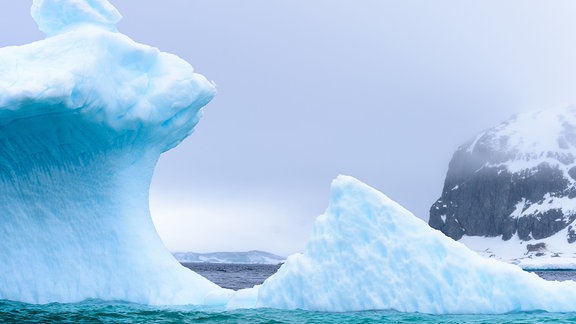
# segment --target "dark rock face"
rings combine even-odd
[[[572,243],[576,242],[576,231],[572,225],[568,227],[568,240],[567,238],[568,243]]]
[[[576,195],[574,158],[570,150],[575,145],[573,135],[576,128],[564,123],[557,150],[532,153],[518,150],[509,143],[514,142],[523,142],[502,135],[509,125],[515,125],[515,119],[482,134],[472,141],[460,147],[455,153],[450,163],[441,197],[431,206],[429,222],[430,226],[457,240],[464,235],[492,237],[502,236],[505,241],[517,234],[521,240],[542,239],[567,229],[566,239],[569,244],[576,241],[576,210],[566,207],[566,199],[574,199]]]

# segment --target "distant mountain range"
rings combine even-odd
[[[250,251],[246,252],[220,252],[206,253],[184,252],[179,252],[173,253],[174,257],[181,263],[219,263],[242,264],[278,264],[285,261],[286,257],[279,256],[268,252],[260,251]]]

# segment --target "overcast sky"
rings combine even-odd
[[[218,85],[218,96],[205,108],[205,115],[190,138],[161,158],[151,188],[151,209],[159,232],[170,250],[203,252],[260,249],[285,255],[302,250],[314,220],[328,205],[330,181],[340,173],[353,176],[387,194],[426,221],[430,205],[439,197],[450,158],[457,147],[479,132],[509,118],[512,114],[576,102],[576,3],[572,1],[489,1],[281,0],[151,0],[147,1],[111,0],[124,17],[118,29],[137,41],[180,56]],[[22,44],[43,38],[29,14],[30,1],[0,0],[0,46]]]

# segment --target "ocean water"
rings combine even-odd
[[[340,313],[333,313],[298,311],[289,311],[269,309],[258,309],[227,311],[219,309],[200,308],[188,306],[172,307],[154,307],[135,304],[106,302],[94,300],[90,300],[81,303],[73,304],[61,304],[33,305],[4,301],[0,301],[0,323],[7,323],[373,323],[377,322],[384,323],[542,323],[576,323],[576,313],[561,313],[527,312],[498,315],[435,315],[402,313],[391,311],[371,311]]]
[[[60,304],[34,305],[0,300],[0,323],[376,323],[513,323],[576,323],[576,313],[523,312],[497,315],[436,315],[403,313],[392,311],[371,311],[340,313],[310,312],[297,310],[292,311],[269,309],[258,309],[227,311],[223,309],[191,306],[177,306],[159,307],[120,302],[108,302],[96,300],[90,300],[74,304]],[[260,265],[185,264],[190,268],[223,286],[233,289],[249,287],[260,283],[277,270],[278,266]],[[576,280],[576,271],[542,271],[537,273],[549,280]]]
[[[547,280],[556,281],[575,280],[576,282],[576,271],[554,270],[541,270],[537,271],[532,271],[537,274],[541,277]]]
[[[224,288],[236,290],[244,288],[249,288],[262,283],[266,279],[273,274],[279,269],[280,265],[246,264],[226,264],[204,263],[181,263],[186,267],[205,277],[215,283]]]

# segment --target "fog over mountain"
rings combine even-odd
[[[576,243],[576,230],[574,222],[576,218],[576,146],[576,105],[533,113],[519,115],[478,135],[471,141],[463,145],[454,153],[447,175],[442,196],[435,202],[430,211],[430,225],[441,230],[453,239],[460,239],[463,235],[474,236],[502,236],[502,240],[508,240],[515,235],[522,240],[543,239],[564,230],[566,243]]]

